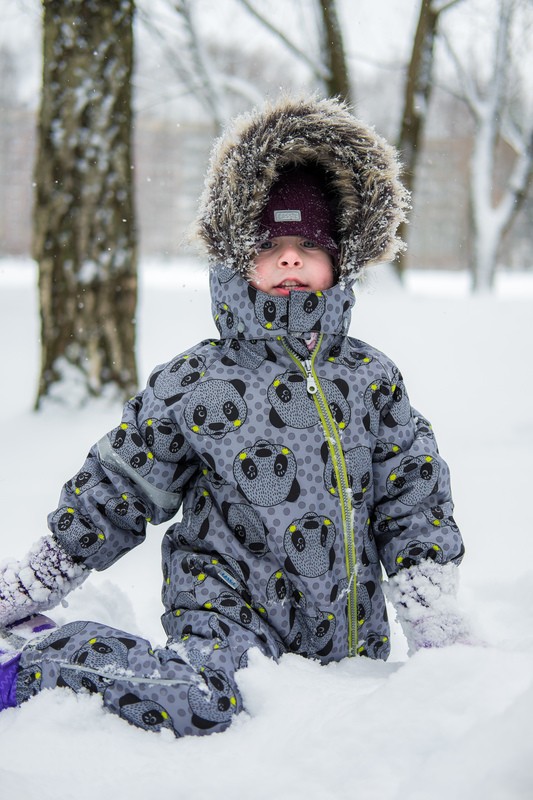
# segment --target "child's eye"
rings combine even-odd
[[[265,251],[269,250],[273,248],[274,244],[271,240],[266,240],[258,244],[257,249],[259,251]]]
[[[312,240],[305,240],[301,243],[303,247],[309,249],[315,249],[319,246]]]

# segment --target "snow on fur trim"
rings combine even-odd
[[[237,118],[214,146],[199,207],[196,234],[204,244],[212,261],[225,264],[246,276],[255,255],[260,218],[272,187],[282,170],[289,165],[316,164],[323,170],[337,206],[337,242],[340,249],[338,272],[340,277],[352,278],[367,264],[393,260],[405,244],[395,235],[408,207],[408,194],[399,179],[399,166],[396,150],[368,126],[354,117],[346,104],[334,99],[285,97]]]
[[[0,628],[32,614],[49,609],[55,606],[71,591],[82,583],[89,574],[89,570],[75,563],[52,537],[46,535],[36,542],[28,554],[20,561],[7,561],[0,566]]]
[[[473,643],[473,637],[468,623],[461,612],[456,596],[458,585],[458,568],[453,562],[442,565],[428,559],[414,566],[401,570],[384,585],[384,592],[395,608],[396,612],[409,646],[409,655],[422,648],[447,646],[456,643]]]

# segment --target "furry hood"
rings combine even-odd
[[[271,189],[282,169],[290,165],[315,164],[323,171],[336,208],[337,237],[340,253],[337,267],[340,278],[353,278],[367,264],[392,260],[405,244],[395,236],[398,226],[404,219],[409,197],[399,179],[399,167],[396,151],[369,127],[352,116],[346,105],[334,99],[313,99],[285,98],[237,118],[214,146],[199,207],[196,232],[214,263],[222,263],[246,276],[254,259],[261,214]]]

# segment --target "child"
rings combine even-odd
[[[200,207],[198,230],[211,258],[212,309],[221,339],[204,341],[152,372],[146,388],[126,404],[122,422],[92,448],[80,472],[63,486],[58,509],[48,516],[51,535],[40,540],[26,558],[0,569],[0,625],[5,629],[0,684],[2,707],[17,705],[43,688],[61,686],[101,693],[105,707],[144,729],[169,728],[177,735],[223,731],[242,707],[234,672],[247,664],[247,651],[254,646],[275,659],[289,651],[327,663],[355,655],[386,659],[389,653],[389,633],[381,575],[382,565],[389,576],[387,593],[397,610],[412,650],[467,640],[468,632],[455,601],[456,567],[463,554],[462,540],[453,518],[447,466],[438,453],[430,424],[410,406],[400,372],[390,359],[367,344],[348,336],[354,284],[366,264],[392,259],[402,244],[394,236],[407,204],[393,149],[336,101],[309,99],[281,101],[237,120],[215,149]],[[145,539],[146,523],[168,522],[183,504],[183,517],[163,535],[163,623],[168,646],[153,650],[148,642],[98,623],[79,621],[58,628],[39,613],[54,606],[94,570],[103,570]]]

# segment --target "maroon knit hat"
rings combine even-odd
[[[324,182],[316,171],[305,167],[295,167],[281,175],[271,189],[267,203],[260,220],[260,234],[262,238],[271,238],[283,236],[305,236],[327,251],[336,259],[338,255],[338,247],[334,239],[334,225],[332,209],[325,192]]]

